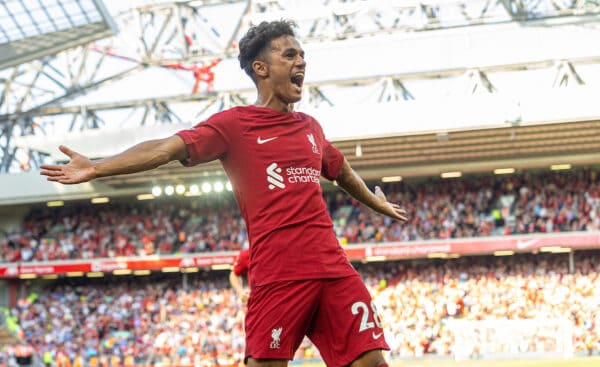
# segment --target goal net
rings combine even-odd
[[[498,320],[449,320],[446,325],[454,336],[452,350],[455,360],[478,359],[529,358],[549,357],[568,358],[573,356],[573,330],[572,323],[567,320],[549,319],[519,319],[513,320],[502,319]]]

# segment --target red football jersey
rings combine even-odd
[[[253,106],[244,106],[220,112],[189,130],[184,130],[177,133],[186,144],[189,158],[184,164],[191,165],[220,159],[231,182],[239,206],[246,223],[250,245],[250,269],[254,287],[276,281],[341,277],[356,274],[334,234],[333,225],[323,198],[319,179],[320,175],[332,180],[339,174],[343,161],[343,155],[325,139],[322,129],[316,120],[302,112],[279,112],[269,108]]]

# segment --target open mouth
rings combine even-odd
[[[304,79],[304,73],[300,72],[296,73],[291,77],[291,82],[299,88],[302,88],[303,83]]]

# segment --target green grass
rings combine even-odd
[[[600,357],[578,357],[570,359],[530,359],[508,360],[473,360],[456,362],[451,360],[431,360],[409,361],[392,361],[389,367],[600,367]],[[315,362],[311,363],[298,363],[294,365],[297,367],[325,367],[324,363]]]
[[[456,362],[454,361],[435,361],[431,360],[417,361],[395,362],[391,363],[391,367],[458,367],[456,366],[465,367],[596,367],[600,366],[600,357],[579,357],[571,359],[546,359],[524,360],[487,360],[465,361]]]
[[[458,362],[449,360],[432,360],[410,361],[392,361],[389,367],[480,367],[600,367],[600,357],[579,357],[570,359],[542,359],[498,360],[478,360],[462,361]],[[326,365],[318,363],[299,363],[295,366],[310,367],[323,367]]]

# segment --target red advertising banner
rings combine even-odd
[[[600,248],[600,232],[587,232],[585,233],[573,233],[561,234],[495,237],[489,237],[443,240],[417,241],[400,244],[384,244],[367,247],[365,253],[366,257],[375,256],[384,256],[388,258],[414,258],[425,257],[434,254],[478,255],[493,254],[497,251],[532,252],[545,251],[551,252],[559,248],[582,249]]]
[[[561,250],[565,248],[572,249],[583,249],[600,248],[600,232],[574,232],[558,234],[544,234],[517,236],[421,241],[413,241],[405,243],[392,243],[349,245],[343,247],[351,261],[422,258],[434,256],[493,254],[497,251],[532,252]],[[0,264],[0,278],[11,278],[28,275],[40,276],[54,274],[65,274],[75,272],[109,272],[127,270],[160,270],[166,268],[176,269],[199,267],[208,267],[228,265],[232,265],[238,252],[223,252],[207,254],[194,254],[162,257],[156,256],[107,259],[78,260],[55,262],[31,263],[8,263]]]
[[[228,252],[228,253],[205,255],[187,255],[163,257],[155,256],[116,259],[98,259],[83,261],[79,261],[75,260],[71,261],[15,264],[0,264],[0,277],[17,277],[21,275],[38,275],[63,274],[81,272],[85,273],[92,272],[111,272],[121,270],[160,270],[164,268],[179,268],[202,267],[209,267],[217,265],[233,265],[238,252]]]

